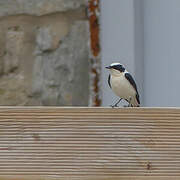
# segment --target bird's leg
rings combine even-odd
[[[128,105],[127,105],[122,106],[126,108],[127,107],[129,107],[129,103],[129,102],[126,98],[125,100],[128,104]]]
[[[131,98],[130,96],[129,101],[128,107],[132,107],[131,100],[132,100],[132,96]]]
[[[112,108],[117,107],[118,107],[118,105],[122,99],[121,97],[114,105],[111,105]]]

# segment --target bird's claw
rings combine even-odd
[[[114,105],[110,105],[110,107],[114,108],[119,106],[116,104]]]
[[[133,107],[132,104],[129,103],[128,105],[124,105],[122,106],[126,108],[127,107]]]
[[[132,97],[129,98],[128,107],[132,107],[131,101],[132,99]]]
[[[119,102],[117,102],[113,105],[110,106],[113,108],[118,107],[118,105],[122,99],[121,97],[118,101]]]

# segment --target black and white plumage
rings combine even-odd
[[[110,87],[116,95],[123,99],[125,99],[131,106],[136,107],[140,106],[140,100],[139,95],[136,84],[133,78],[129,72],[127,71],[126,70],[122,64],[118,63],[113,63],[109,66],[105,68],[110,69],[110,73],[108,79],[108,83]],[[118,104],[120,102],[119,100]],[[117,104],[116,102],[116,104],[115,107]]]

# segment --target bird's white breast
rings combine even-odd
[[[111,76],[111,83],[112,89],[116,95],[122,98],[129,100],[129,99],[134,97],[136,94],[136,92],[134,88],[133,87],[125,77],[123,73],[122,73],[118,76]]]

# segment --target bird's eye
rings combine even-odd
[[[125,67],[124,69],[123,65],[117,65],[113,67],[115,69],[121,72],[124,72],[125,71]]]

